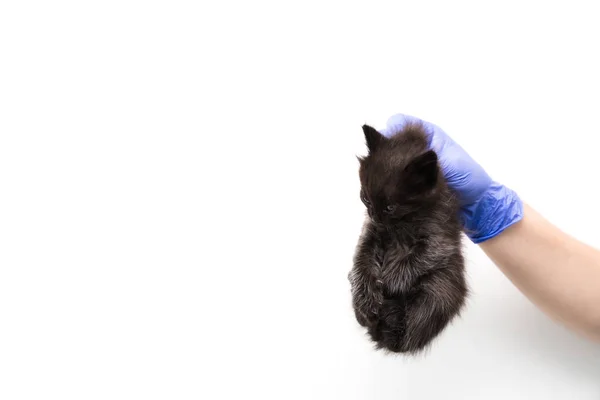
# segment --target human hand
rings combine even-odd
[[[509,188],[494,181],[476,161],[472,159],[464,149],[450,138],[442,129],[435,125],[412,116],[397,114],[388,119],[386,128],[381,133],[388,137],[396,133],[406,124],[410,122],[421,122],[424,126],[429,135],[429,145],[437,154],[442,172],[449,186],[458,196],[461,206],[461,216],[466,233],[474,243],[480,243],[498,235],[508,227],[522,219],[523,215],[523,204],[517,194]]]

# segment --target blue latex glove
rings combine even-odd
[[[523,203],[515,192],[505,186],[493,181],[481,166],[476,162],[455,142],[441,129],[433,124],[408,115],[396,114],[388,119],[386,129],[380,133],[389,137],[410,121],[423,123],[430,136],[430,148],[437,152],[442,171],[451,189],[457,193],[461,204],[461,216],[466,233],[474,243],[480,243],[496,236],[509,227],[523,218]]]

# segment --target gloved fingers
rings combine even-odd
[[[424,126],[429,138],[429,147],[441,155],[448,140],[448,135],[440,128],[434,124],[416,117],[409,115],[399,113],[392,116],[387,120],[385,132],[381,133],[388,137],[389,137],[403,128],[407,123],[420,123]]]

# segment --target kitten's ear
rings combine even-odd
[[[434,150],[429,150],[412,160],[405,168],[406,184],[410,186],[413,190],[421,192],[432,189],[436,185],[439,172],[437,155]]]
[[[370,126],[365,124],[362,127],[365,137],[367,145],[369,152],[375,151],[383,142],[387,140],[386,137],[379,133],[377,130]]]

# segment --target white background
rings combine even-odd
[[[469,279],[473,293],[463,317],[447,329],[428,353],[413,360],[376,353],[353,317],[346,277],[362,221],[356,155],[364,152],[361,123],[380,125],[394,112],[410,113],[439,124],[468,150],[496,179],[511,186],[559,227],[599,247],[597,205],[600,69],[598,54],[600,30],[594,2],[503,2],[493,7],[482,2],[321,1],[97,1],[5,1],[0,4],[0,399],[8,399],[545,399],[598,399],[600,395],[600,347],[576,337],[537,311],[474,245],[466,246]]]

